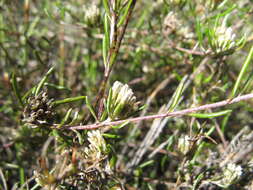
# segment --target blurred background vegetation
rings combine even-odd
[[[64,158],[62,151],[68,149],[73,156],[73,147],[79,147],[77,133],[86,140],[86,131],[59,133],[46,127],[32,128],[23,123],[24,109],[33,87],[41,81],[50,68],[54,67],[54,71],[48,77],[42,88],[47,91],[49,98],[55,101],[78,96],[87,96],[94,106],[103,76],[104,68],[102,43],[104,32],[105,9],[102,0],[0,0],[0,7],[0,165],[0,189],[38,189],[42,188],[35,180],[34,170],[44,170],[40,155],[45,153],[45,143],[49,142],[53,146],[47,146],[46,160],[50,171]],[[140,116],[166,112],[168,104],[180,83],[185,83],[177,103],[176,110],[217,102],[235,96],[252,92],[252,77],[253,67],[248,63],[241,79],[237,79],[252,46],[253,32],[253,0],[147,0],[137,1],[124,36],[116,61],[110,76],[107,92],[116,80],[129,85],[143,109],[133,115]],[[68,189],[185,189],[252,189],[253,170],[251,145],[246,142],[251,142],[253,101],[249,100],[225,107],[231,111],[221,117],[213,118],[184,117],[159,120],[157,127],[157,137],[147,141],[147,135],[154,124],[150,121],[144,121],[137,124],[129,124],[121,129],[110,130],[111,137],[104,137],[110,148],[109,157],[113,173],[111,178],[97,182],[90,181],[78,182],[59,181],[56,186],[43,188]],[[59,123],[75,125],[93,123],[94,119],[88,117],[90,110],[82,99],[81,101],[60,105],[55,108],[54,123]],[[243,175],[227,183],[219,180],[224,177],[225,169],[229,160],[243,169]],[[220,45],[221,39],[215,33],[220,26],[230,28],[229,39]],[[180,139],[186,139],[193,143],[190,152],[179,146]],[[135,160],[141,145],[147,148],[141,156],[140,161]],[[63,121],[66,114],[71,108],[69,122]],[[224,107],[206,111],[205,113],[223,111]],[[237,80],[239,85],[236,91],[232,91]],[[129,1],[120,1],[125,6]],[[57,139],[52,143],[50,137]],[[242,148],[249,151],[241,153]]]

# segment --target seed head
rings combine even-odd
[[[42,92],[35,96],[34,95],[29,97],[27,101],[27,104],[24,109],[23,114],[23,121],[33,127],[35,127],[47,125],[51,125],[54,119],[54,116],[55,114],[53,110],[53,104],[52,106],[53,99],[49,99],[46,91],[42,91]]]

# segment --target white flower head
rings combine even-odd
[[[221,26],[216,28],[215,32],[216,42],[215,40],[217,50],[218,52],[230,49],[234,47],[235,45],[235,40],[236,36],[233,32],[232,28],[230,27],[227,28],[224,24]]]
[[[111,98],[110,113],[112,118],[118,117],[122,117],[124,115],[126,116],[128,112],[130,112],[135,107],[136,99],[132,90],[127,84],[122,84],[121,82],[117,81],[115,81],[111,89]],[[123,112],[124,109],[124,114]]]
[[[106,143],[104,139],[100,130],[94,130],[92,131],[88,131],[88,133],[87,133],[89,145],[85,147],[84,148],[82,154],[83,154],[87,165],[85,167],[89,170],[97,171],[98,172],[97,177],[98,180],[100,177],[100,176],[104,179],[107,175],[111,175],[112,173],[108,158],[108,153]]]
[[[136,97],[135,97],[133,92],[131,88],[126,84],[124,85],[118,81],[115,81],[112,87],[112,99],[116,101],[115,103],[118,104],[130,104],[135,102],[136,101]]]
[[[89,131],[87,134],[89,143],[91,144],[89,146],[90,148],[91,149],[95,148],[97,151],[104,152],[106,151],[106,143],[100,131],[98,130],[92,130],[94,131]]]
[[[184,154],[186,154],[191,148],[190,137],[188,135],[185,135],[181,136],[178,140],[178,148],[180,151],[181,152]]]
[[[97,23],[100,15],[100,13],[99,9],[96,4],[92,3],[94,4],[92,4],[87,8],[88,7],[84,7],[85,11],[85,19],[87,23],[92,25],[96,24],[96,21]]]
[[[234,184],[239,180],[243,173],[243,171],[242,167],[233,163],[228,163],[226,167],[224,168],[223,169],[222,175],[220,180],[215,181],[211,181],[221,187],[227,188],[228,187],[233,184]]]
[[[229,163],[225,169],[224,170],[224,183],[227,184],[232,184],[238,180],[240,176],[241,176],[243,172],[242,167],[233,163]]]
[[[238,41],[236,41],[236,35],[233,30],[232,27],[227,27],[227,17],[222,21],[221,25],[217,26],[213,29],[213,33],[211,37],[211,45],[215,50],[217,53],[225,51],[236,48],[238,46],[242,43],[244,38]]]

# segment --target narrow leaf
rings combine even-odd
[[[55,106],[57,106],[61,104],[70,103],[77,101],[83,100],[87,97],[85,96],[77,96],[79,97],[66,98],[66,99],[54,101],[53,104]]]
[[[102,44],[103,56],[104,64],[106,68],[107,65],[107,58],[108,50],[110,45],[109,38],[109,24],[108,17],[109,16],[105,15],[104,22],[104,35]]]
[[[181,81],[179,85],[173,95],[172,100],[171,107],[170,105],[169,111],[173,111],[177,105],[179,101],[181,96],[184,89],[184,85],[188,76],[185,76]]]
[[[114,129],[120,129],[124,127],[128,124],[129,124],[129,121],[127,121],[119,125],[111,127]]]
[[[20,93],[20,92],[18,88],[16,77],[14,73],[12,75],[11,81],[12,87],[14,91],[16,97],[17,97],[19,103],[23,108],[24,106]]]
[[[233,89],[232,91],[231,98],[233,98],[236,94],[238,90],[240,84],[241,84],[243,77],[244,77],[248,67],[252,58],[253,54],[253,46],[252,46],[248,55],[245,62],[244,63],[237,79]]]
[[[109,6],[107,0],[103,0],[103,4],[106,12],[109,17],[110,15],[110,11]]]
[[[139,168],[143,168],[153,164],[154,162],[154,160],[149,160],[149,161],[142,163],[139,167]]]
[[[109,92],[106,103],[106,108],[108,115],[112,115],[109,113],[111,113],[111,109],[112,105],[111,106],[112,102],[112,89],[110,89]]]
[[[54,88],[58,90],[66,90],[71,91],[71,89],[67,87],[59,85],[51,84],[53,83],[47,83],[47,82],[43,85],[48,86]]]
[[[39,95],[38,94],[46,81],[51,73],[54,71],[54,67],[51,67],[49,70],[39,83],[37,87],[36,86],[35,95]]]
[[[228,114],[232,112],[232,110],[227,110],[223,111],[210,113],[196,113],[188,114],[188,116],[190,116],[198,118],[211,118],[223,116]]]
[[[70,108],[67,112],[60,124],[59,127],[60,127],[65,124],[66,124],[66,123],[70,117],[70,116],[72,112],[72,108]]]
[[[107,138],[113,138],[111,139],[120,138],[120,136],[115,134],[104,133],[103,136]]]
[[[125,21],[130,8],[132,3],[132,0],[129,0],[129,1],[126,8],[125,7],[124,12],[119,21],[117,25],[117,27],[120,27]]]
[[[89,110],[92,115],[96,120],[97,122],[98,120],[98,119],[92,106],[87,96],[86,95],[85,100],[86,104]]]

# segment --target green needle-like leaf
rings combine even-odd
[[[240,85],[247,70],[247,68],[248,68],[252,58],[253,54],[253,46],[252,46],[248,55],[245,62],[244,63],[237,79],[233,89],[232,91],[231,98],[235,97]]]
[[[11,81],[12,87],[14,91],[16,97],[17,97],[19,103],[23,108],[24,106],[20,93],[20,92],[18,88],[16,77],[14,73],[12,75]]]
[[[227,110],[223,111],[210,113],[196,113],[188,114],[188,116],[190,116],[198,118],[210,118],[208,119],[213,118],[223,116],[228,114],[232,112],[232,110]]]
[[[77,96],[79,97],[66,98],[66,99],[54,101],[53,104],[55,106],[57,106],[61,104],[70,103],[82,100],[85,100],[86,96]]]

